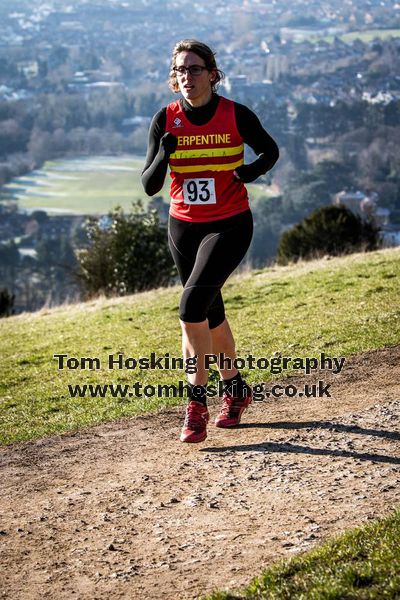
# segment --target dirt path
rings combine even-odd
[[[340,375],[308,377],[306,381],[322,379],[332,383],[330,399],[284,399],[252,404],[238,429],[224,431],[210,425],[208,439],[200,445],[185,445],[177,442],[184,409],[173,410],[154,416],[126,420],[36,442],[1,448],[0,535],[0,598],[115,599],[191,599],[217,588],[234,588],[245,584],[268,563],[311,547],[346,528],[352,527],[390,511],[399,499],[400,466],[400,347],[365,353],[347,361]],[[218,412],[218,404],[211,404],[211,417]],[[302,383],[305,378],[290,378],[290,383]]]

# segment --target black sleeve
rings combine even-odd
[[[144,167],[141,176],[141,180],[146,194],[152,196],[159,192],[163,187],[168,166],[169,156],[165,151],[160,141],[165,132],[166,124],[166,109],[164,106],[153,118],[150,126],[147,153]]]
[[[253,181],[271,169],[277,161],[279,157],[279,150],[276,143],[263,127],[257,116],[250,109],[243,105],[235,102],[235,112],[237,128],[245,143],[251,147],[258,157],[254,162],[237,168],[236,171],[242,181],[248,183]]]

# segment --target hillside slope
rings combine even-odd
[[[138,394],[136,389],[124,397],[106,392],[103,397],[72,397],[68,386],[87,385],[171,385],[187,381],[183,369],[164,368],[130,369],[129,358],[149,357],[179,359],[181,355],[178,310],[180,286],[116,299],[104,299],[16,316],[0,321],[1,372],[0,385],[0,442],[7,443],[41,437],[124,416],[141,414],[185,402],[180,393],[173,397]],[[223,289],[227,313],[236,338],[238,356],[244,359],[249,356],[270,359],[274,354],[286,357],[320,357],[322,353],[336,357],[346,357],[358,352],[400,344],[400,309],[398,297],[398,284],[400,273],[400,248],[249,272],[231,278]],[[243,372],[249,383],[272,380],[275,376],[290,373],[290,369],[280,370],[243,368]],[[89,369],[83,358],[93,358],[99,368]],[[59,368],[62,359],[65,363],[68,357],[72,359],[71,365],[78,368]],[[110,356],[113,362],[121,358],[124,368],[110,367]],[[215,383],[218,375],[213,371],[211,380]],[[64,354],[64,359],[53,357]]]
[[[238,342],[238,355],[280,360],[284,357],[318,359],[319,367],[307,374],[302,370],[243,369],[248,381],[254,385],[281,385],[300,392],[308,385],[329,393],[264,398],[251,405],[238,429],[219,430],[210,423],[208,437],[203,444],[185,445],[178,441],[184,410],[185,398],[142,398],[136,397],[70,398],[66,386],[79,381],[97,385],[111,382],[172,383],[185,374],[176,369],[109,370],[106,356],[180,356],[177,311],[180,288],[159,290],[125,298],[95,301],[6,319],[0,323],[2,362],[0,417],[3,443],[42,437],[0,448],[2,483],[0,491],[1,543],[0,596],[7,598],[100,598],[193,599],[216,588],[234,589],[247,583],[269,563],[314,546],[334,534],[389,512],[398,503],[400,418],[400,309],[398,300],[399,250],[384,251],[242,274],[229,280],[225,292],[227,308]],[[53,357],[56,352],[73,357],[101,357],[102,369],[58,369]],[[340,360],[342,369],[323,368],[322,355]],[[219,401],[216,397],[209,402],[212,419],[218,412]]]

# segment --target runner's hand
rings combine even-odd
[[[170,154],[174,153],[177,147],[177,143],[178,141],[176,136],[169,132],[167,132],[162,136],[161,141],[161,145],[165,152],[167,156],[170,156]]]
[[[249,183],[255,180],[260,174],[255,167],[254,162],[246,165],[242,165],[236,168],[233,174],[234,174],[235,178],[245,183]]]

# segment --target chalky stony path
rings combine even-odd
[[[196,445],[181,444],[178,440],[184,409],[180,408],[145,417],[128,419],[68,434],[0,449],[1,478],[0,501],[0,597],[14,600],[43,598],[72,599],[194,599],[217,588],[234,590],[249,582],[266,564],[311,548],[339,532],[390,512],[397,505],[400,476],[400,346],[361,354],[347,360],[340,375],[317,374],[285,380],[297,385],[322,379],[331,383],[331,398],[316,399],[294,398],[253,403],[244,416],[242,425],[233,430],[222,430],[210,425],[207,441]],[[210,405],[211,418],[218,414],[219,402]]]

